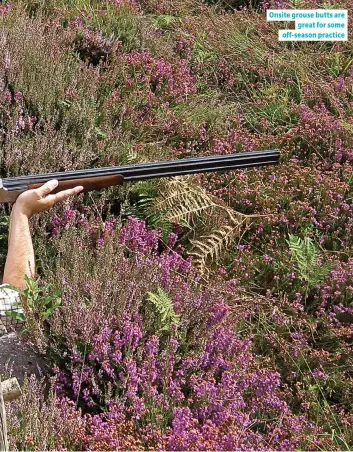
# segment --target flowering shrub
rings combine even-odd
[[[353,212],[351,126],[353,69],[350,42],[336,42],[318,48],[315,43],[287,46],[277,40],[278,24],[265,22],[264,9],[294,7],[290,1],[242,2],[128,0],[23,2],[15,0],[0,7],[1,40],[0,53],[0,133],[1,177],[203,155],[224,154],[274,148],[281,149],[281,166],[195,176],[202,187],[235,211],[252,215],[248,224],[212,264],[208,281],[196,273],[188,256],[190,241],[203,235],[216,214],[209,209],[194,225],[173,225],[173,233],[151,229],[152,220],[124,219],[144,194],[155,196],[159,186],[154,183],[130,185],[78,197],[32,220],[41,278],[62,292],[62,305],[46,320],[31,319],[30,341],[43,353],[56,376],[49,399],[33,380],[21,401],[10,406],[10,440],[13,449],[87,449],[91,450],[132,449],[352,449],[352,274]],[[309,280],[290,248],[290,235],[313,245],[315,257]],[[329,3],[318,0],[302,0],[300,8],[328,7]],[[351,0],[345,0],[339,7],[352,9]],[[327,275],[318,268],[332,269]]]
[[[307,436],[316,444],[321,444],[317,435],[320,431],[304,417],[294,414],[286,400],[287,396],[281,385],[280,375],[271,368],[260,368],[255,355],[251,353],[252,338],[242,338],[236,333],[225,297],[230,303],[237,295],[230,293],[227,283],[202,288],[187,262],[173,251],[157,252],[158,231],[147,231],[143,222],[131,218],[122,230],[118,242],[115,229],[107,229],[104,242],[96,243],[93,249],[89,238],[92,228],[80,230],[70,228],[63,233],[68,241],[59,261],[63,293],[61,309],[56,311],[47,323],[45,335],[33,330],[33,341],[44,340],[41,345],[56,363],[54,370],[56,377],[55,385],[57,396],[75,399],[86,413],[81,420],[85,423],[84,449],[163,448],[174,450],[197,449],[227,450],[256,448],[273,449],[296,448],[305,443]],[[155,328],[159,312],[145,306],[146,302],[144,295],[148,286],[165,288],[182,322],[156,336]],[[103,259],[117,271],[110,281],[106,275],[95,275],[94,269],[87,273],[93,258],[96,263]],[[132,255],[126,259],[123,252],[124,248]],[[107,286],[116,291],[108,296]],[[80,272],[81,265],[87,265],[86,272]],[[69,242],[77,244],[74,253]],[[100,289],[96,286],[99,277]]]
[[[78,412],[75,407],[75,403],[67,398],[57,399],[51,387],[46,397],[44,390],[44,381],[38,381],[32,375],[29,379],[25,380],[22,389],[23,393],[22,397],[17,400],[7,404],[6,408],[8,419],[9,443],[11,450],[65,450],[66,448],[74,450],[80,450],[83,444],[85,423]]]

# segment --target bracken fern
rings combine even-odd
[[[217,205],[213,199],[199,186],[195,183],[192,177],[174,177],[164,183],[163,186],[155,200],[153,206],[155,210],[164,210],[168,211],[167,215],[168,221],[176,223],[186,221],[189,223],[193,223],[197,217],[207,210],[210,215],[217,206]]]
[[[317,249],[311,238],[307,237],[301,238],[290,234],[288,243],[291,251],[292,257],[296,264],[299,277],[307,283],[308,289],[315,287],[327,274],[332,268],[330,265],[323,265],[318,262],[319,254]]]
[[[193,257],[195,266],[203,273],[206,268],[206,263],[216,261],[220,258],[222,251],[230,245],[232,240],[240,234],[241,228],[244,224],[249,222],[250,216],[238,213],[224,204],[217,198],[208,193],[199,186],[194,178],[190,177],[175,177],[162,184],[164,188],[160,190],[158,195],[150,207],[152,212],[164,212],[165,219],[172,223],[180,223],[189,225],[189,227],[195,226],[198,219],[202,218],[206,221],[204,224],[204,233],[200,235],[199,239],[192,242],[193,247],[190,253]]]
[[[156,333],[159,335],[166,332],[169,333],[171,332],[173,326],[180,327],[180,316],[175,313],[173,302],[170,299],[164,290],[158,287],[156,293],[152,292],[147,292],[147,301],[153,305],[158,318],[157,323],[157,327],[155,324]]]
[[[193,241],[193,247],[190,253],[193,257],[193,263],[202,273],[208,269],[207,265],[209,261],[216,262],[220,259],[222,251],[225,251],[231,244],[233,239],[234,239],[240,235],[241,228],[243,224],[247,220],[245,216],[239,214],[239,220],[235,222],[233,226],[224,225],[214,230],[208,235],[202,235],[199,240]]]

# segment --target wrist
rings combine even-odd
[[[25,206],[22,206],[20,203],[16,202],[15,203],[13,206],[11,213],[11,217],[19,217],[26,218],[28,221],[31,216],[31,214],[25,208]]]

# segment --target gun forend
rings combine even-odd
[[[50,193],[54,194],[64,190],[73,188],[77,186],[83,186],[84,188],[83,192],[103,189],[111,186],[122,185],[124,181],[124,177],[121,175],[106,175],[108,176],[89,177],[67,180],[59,180],[58,186]],[[18,196],[25,191],[38,188],[43,185],[44,182],[24,185],[19,189],[7,189],[3,184],[2,180],[0,178],[0,203],[15,202]]]
[[[58,187],[51,192],[54,194],[64,190],[73,188],[77,186],[83,186],[84,188],[83,192],[102,189],[112,186],[118,185],[122,185],[124,180],[123,175],[107,175],[109,176],[92,177],[88,177],[76,179],[59,181]],[[36,183],[28,185],[28,189],[35,189],[40,187],[43,183]]]

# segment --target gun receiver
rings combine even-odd
[[[98,190],[112,186],[120,185],[127,181],[134,181],[199,173],[227,171],[269,165],[278,164],[280,153],[278,149],[234,154],[218,155],[166,161],[127,165],[71,171],[25,176],[11,177],[0,180],[0,203],[14,202],[22,192],[31,189],[37,188],[49,180],[57,179],[59,184],[53,193],[80,185],[84,186],[84,191]]]

